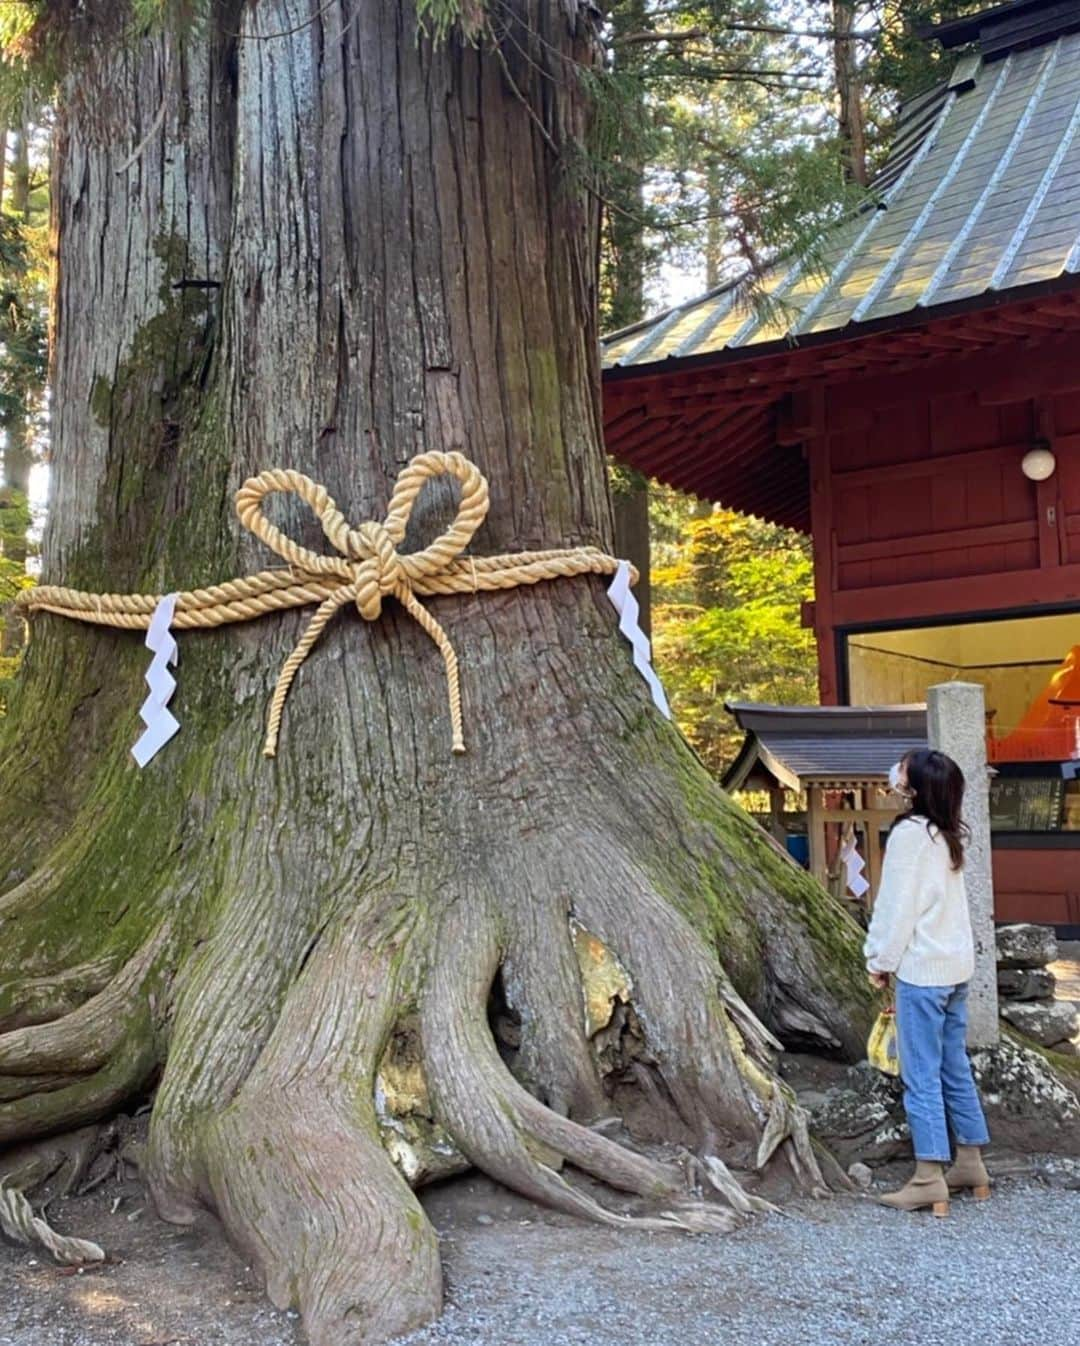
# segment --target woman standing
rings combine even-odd
[[[871,982],[882,989],[888,986],[890,973],[895,975],[896,1019],[904,1102],[916,1158],[916,1173],[903,1188],[882,1198],[884,1203],[904,1211],[932,1208],[936,1215],[948,1214],[950,1192],[970,1188],[978,1200],[990,1195],[989,1179],[979,1151],[990,1141],[966,1050],[968,984],[974,968],[974,950],[963,873],[965,827],[960,818],[965,779],[956,763],[942,752],[917,749],[907,754],[890,772],[890,785],[910,801],[910,809],[895,822],[887,843],[883,871],[864,950]],[[951,1158],[950,1131],[956,1143],[956,1162],[945,1172]]]

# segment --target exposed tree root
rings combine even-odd
[[[0,1033],[26,1026],[47,1023],[70,1014],[90,999],[106,989],[118,969],[118,959],[107,956],[46,976],[36,976],[13,980],[0,984]]]
[[[110,1122],[103,1125],[93,1124],[68,1133],[13,1147],[0,1160],[0,1177],[8,1186],[24,1192],[33,1192],[47,1183],[54,1187],[55,1194],[63,1196],[87,1190],[87,1182],[98,1161],[107,1154],[117,1141],[119,1129],[116,1123]],[[106,1172],[115,1169],[114,1160],[104,1166]]]
[[[35,1094],[49,1093],[62,1088],[71,1083],[71,1074],[42,1074],[40,1075],[0,1075],[0,1104],[17,1100]]]
[[[147,942],[104,989],[61,1019],[15,1029],[0,1035],[0,1075],[39,1075],[53,1072],[85,1075],[105,1067],[125,1039],[131,1035],[132,1021],[147,1010],[147,982],[158,958],[168,942],[170,928],[166,923]]]
[[[513,1068],[518,1079],[555,1112],[588,1122],[608,1110],[598,1072],[582,1030],[581,976],[573,945],[568,939],[569,898],[543,885],[544,875],[524,866],[514,871],[513,882],[521,884],[524,896],[512,943],[500,968],[507,1002],[519,1015],[520,1035]]]
[[[774,1207],[742,1186],[738,1173],[784,1165],[802,1191],[826,1190],[802,1113],[774,1072],[778,1042],[732,986],[713,949],[611,839],[593,835],[586,874],[559,847],[523,848],[513,905],[486,898],[498,880],[481,865],[409,868],[328,900],[321,884],[307,884],[291,906],[281,903],[279,883],[234,894],[165,984],[162,970],[180,947],[165,925],[104,986],[65,1015],[0,1034],[0,1141],[42,1135],[107,1116],[149,1083],[165,1055],[161,1019],[168,1020],[168,1051],[153,1114],[145,1174],[161,1213],[188,1222],[203,1208],[217,1212],[232,1238],[262,1270],[274,1303],[299,1306],[313,1346],[376,1342],[417,1327],[438,1313],[442,1294],[437,1239],[410,1186],[468,1160],[512,1189],[570,1214],[620,1228],[723,1233]],[[392,1133],[380,1068],[399,1081],[413,1071],[425,1116],[416,1142]],[[501,1056],[489,1020],[493,984],[514,1031]],[[632,1092],[652,1122],[640,1135],[621,1105]],[[27,1182],[48,1176],[49,1158],[29,1153],[22,1173]],[[617,1142],[598,1121],[612,1114],[636,1146]],[[587,947],[603,977],[591,986],[583,956]],[[391,1059],[389,1043],[414,1052],[416,1061]],[[586,1190],[570,1170],[603,1186]],[[606,1200],[603,1187],[630,1199]]]
[[[376,931],[362,915],[352,914],[327,931],[292,988],[259,1060],[231,1102],[196,1128],[203,1177],[197,1190],[178,1194],[174,1174],[166,1174],[166,1203],[203,1201],[218,1211],[233,1237],[263,1269],[270,1298],[280,1306],[299,1304],[309,1340],[316,1346],[337,1346],[346,1341],[379,1341],[413,1328],[437,1315],[441,1305],[441,1274],[436,1236],[415,1196],[392,1164],[381,1143],[374,1105],[374,1069],[393,1024],[402,988],[402,952],[408,934]],[[151,1153],[151,1182],[156,1195],[161,1193],[161,1150]]]
[[[129,1033],[117,1042],[113,1057],[98,1070],[46,1093],[33,1093],[0,1105],[0,1144],[51,1134],[111,1116],[150,1085],[160,1063],[151,1023],[148,1017],[134,1021]]]
[[[518,1191],[573,1214],[611,1224],[638,1227],[720,1231],[735,1227],[744,1212],[713,1208],[695,1199],[681,1165],[657,1162],[554,1112],[521,1087],[496,1052],[485,1015],[487,992],[499,962],[491,916],[473,894],[452,906],[443,923],[439,957],[431,972],[421,1018],[429,1081],[436,1110],[463,1151],[482,1169]],[[659,1212],[638,1217],[612,1211],[574,1187],[557,1171],[565,1161],[613,1188],[666,1204]]]

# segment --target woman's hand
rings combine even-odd
[[[884,972],[879,972],[868,970],[868,978],[872,986],[880,990],[887,990],[889,986],[889,974]]]

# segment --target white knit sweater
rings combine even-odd
[[[946,840],[921,816],[897,823],[888,839],[882,874],[864,950],[869,971],[895,973],[900,980],[919,986],[953,986],[969,981],[974,969],[974,949],[963,874],[953,869]]]

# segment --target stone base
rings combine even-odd
[[[1003,968],[998,971],[997,980],[999,996],[1004,1000],[1009,1000],[1025,1002],[1029,1001],[1052,1000],[1055,992],[1055,978],[1047,968],[1022,969],[1014,968]]]
[[[996,935],[997,964],[999,968],[1041,968],[1055,961],[1058,955],[1058,946],[1053,926],[1020,923],[997,928]]]
[[[1080,1031],[1080,1016],[1075,1005],[1069,1001],[1041,1001],[1021,1003],[1003,1003],[1000,1008],[1001,1016],[1015,1028],[1042,1046],[1052,1047],[1057,1043],[1070,1040]]]
[[[971,1058],[994,1146],[1020,1151],[1080,1156],[1080,1094],[1053,1070],[1044,1054],[1005,1037],[997,1046],[974,1051]],[[783,1071],[810,1112],[812,1131],[831,1149],[845,1170],[857,1161],[874,1167],[911,1155],[910,1133],[904,1116],[901,1083],[876,1071],[865,1062],[853,1067],[834,1065],[829,1078],[820,1063],[808,1064],[810,1058],[795,1058]]]

